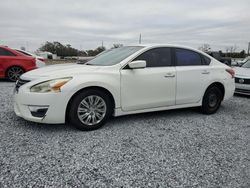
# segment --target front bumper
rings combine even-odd
[[[28,91],[22,90],[22,86],[18,92],[14,91],[14,110],[17,116],[21,117],[29,121],[38,122],[38,123],[57,124],[65,123],[65,119],[67,104],[69,100],[66,94],[62,93],[63,92],[57,93],[33,93]],[[45,114],[38,113],[40,114],[34,113],[35,109],[44,109],[46,106],[47,110],[42,112]],[[37,111],[40,112],[42,111]]]
[[[237,83],[235,84],[236,86],[235,93],[239,94],[250,95],[250,84],[243,84]]]

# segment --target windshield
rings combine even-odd
[[[243,64],[242,67],[245,68],[250,68],[250,60],[249,60]]]
[[[92,60],[86,63],[86,65],[106,66],[114,65],[119,63],[123,60],[139,50],[143,48],[144,47],[136,46],[129,46],[125,47],[122,47],[113,49],[102,54],[98,56]]]

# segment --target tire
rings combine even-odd
[[[216,86],[212,86],[207,89],[203,98],[202,105],[201,109],[202,113],[207,114],[214,114],[219,108],[221,104],[223,97],[222,91],[217,87]]]
[[[71,124],[75,127],[80,130],[85,131],[95,130],[103,126],[112,114],[113,112],[113,105],[111,101],[110,96],[101,90],[95,89],[89,89],[81,92],[75,96],[74,97],[69,107],[69,113],[68,115],[70,124]]]
[[[13,82],[14,82],[19,79],[19,78],[24,72],[24,70],[20,67],[16,66],[12,66],[14,67],[11,67],[7,70],[6,75],[6,76],[8,79],[9,80]]]

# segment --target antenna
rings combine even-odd
[[[139,44],[141,44],[141,34],[140,32],[139,39]]]

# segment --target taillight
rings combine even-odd
[[[233,69],[230,68],[228,69],[225,70],[232,76],[233,79],[235,76],[235,71]]]
[[[44,62],[46,60],[43,58],[36,58],[39,60]]]

